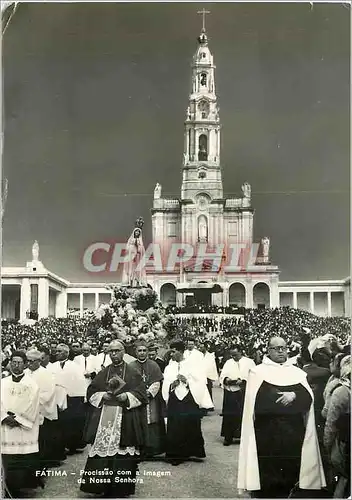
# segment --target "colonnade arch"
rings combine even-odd
[[[176,287],[171,283],[165,283],[161,286],[160,291],[160,299],[163,305],[166,306],[171,306],[176,305]]]

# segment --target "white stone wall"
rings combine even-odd
[[[51,316],[55,317],[56,315],[56,306],[57,292],[51,289],[49,289],[49,316]]]
[[[1,311],[1,317],[7,319],[16,319],[16,304],[20,297],[20,287],[9,286],[11,287],[2,286],[2,293],[1,300],[2,298]]]

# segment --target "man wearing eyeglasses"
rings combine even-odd
[[[303,370],[288,363],[286,340],[280,337],[273,337],[268,341],[267,352],[262,363],[251,370],[248,379],[244,407],[239,460],[238,489],[252,491],[256,498],[287,498],[293,490],[299,489],[304,496],[310,496],[309,491],[304,494],[304,490],[320,490],[326,486],[315,427],[313,402],[314,397]]]

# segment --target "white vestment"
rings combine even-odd
[[[194,364],[199,363],[200,366],[203,366],[204,355],[197,349],[193,348],[192,350],[188,350],[188,349],[184,351],[184,359],[191,359]]]
[[[96,374],[101,370],[98,368],[96,356],[92,355],[91,354],[86,357],[82,354],[77,356],[76,356],[72,362],[76,363],[80,370],[85,380],[86,388],[87,389],[90,384],[93,378],[89,377],[85,377],[85,375],[89,375],[94,372]]]
[[[55,399],[57,407],[61,410],[63,410],[67,409],[67,393],[65,387],[59,384],[61,383],[57,380],[59,380],[55,372],[56,368],[54,367],[55,363],[53,363],[49,362],[45,368],[52,376],[54,380],[55,386]]]
[[[86,357],[82,354],[77,356],[76,356],[73,361],[79,366],[83,374],[88,374],[93,372],[97,372],[97,357],[91,354]]]
[[[162,395],[166,403],[168,402],[170,385],[177,379],[177,375],[183,375],[187,380],[187,385],[181,382],[175,389],[175,395],[181,401],[188,393],[190,391],[195,401],[200,408],[204,408],[206,409],[213,408],[213,404],[206,384],[206,378],[203,370],[194,365],[190,358],[186,359],[179,363],[175,361],[171,361],[165,369],[162,390]]]
[[[59,361],[53,363],[52,368],[55,378],[56,385],[65,389],[67,396],[72,397],[85,397],[87,387],[85,378],[79,367],[75,362],[70,360],[66,360],[63,369]]]
[[[104,354],[104,352],[100,353],[96,356],[96,363],[98,371],[100,371],[106,367],[111,364],[111,359],[109,354],[108,353]]]
[[[296,355],[290,358],[288,358],[287,363],[293,365],[297,365],[297,360],[299,356],[300,355]]]
[[[38,442],[39,428],[39,389],[35,381],[25,373],[23,377],[19,382],[13,382],[11,375],[1,380],[1,422],[8,416],[8,412],[15,413],[15,420],[21,425],[17,427],[11,427],[7,425],[1,425],[1,454],[27,454],[39,452]]]
[[[121,432],[122,426],[123,408],[120,406],[103,405],[97,431],[95,439],[89,451],[89,457],[97,456],[102,457],[113,456],[117,454],[122,455],[140,455],[139,447],[131,446],[124,448],[120,447]],[[126,392],[128,400],[127,411],[136,408],[142,404],[131,392]],[[105,392],[96,392],[91,397],[89,401],[92,406],[99,408],[102,403],[102,398]]]
[[[39,388],[39,392],[40,406],[39,410],[40,414],[40,425],[44,422],[44,418],[47,418],[49,420],[57,420],[58,416],[56,399],[55,384],[54,376],[44,367],[40,366],[37,370],[33,371],[26,369],[25,372],[35,381]]]
[[[218,373],[215,360],[215,353],[206,352],[203,356],[203,361],[205,374],[207,378],[215,382],[218,378]]]
[[[307,381],[306,374],[303,370],[287,363],[281,364],[275,363],[265,356],[262,363],[250,371],[246,391],[242,423],[238,473],[238,489],[252,491],[261,490],[254,422],[254,411],[257,392],[264,381],[275,386],[288,386],[300,384],[308,391],[312,398],[312,402],[306,420],[306,430],[302,448],[299,481],[299,488],[304,489],[320,489],[326,486],[315,425],[314,410],[314,397],[311,389]]]
[[[252,359],[246,357],[242,357],[239,361],[235,361],[235,360],[231,358],[226,361],[221,371],[220,376],[220,386],[224,389],[234,392],[238,391],[242,387],[235,385],[228,385],[224,384],[224,379],[228,377],[233,380],[241,379],[247,381],[249,372],[250,370],[255,368],[256,365]]]

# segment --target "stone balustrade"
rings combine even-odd
[[[242,198],[228,198],[230,199],[226,199],[226,207],[229,208],[241,208],[242,206]]]

